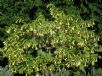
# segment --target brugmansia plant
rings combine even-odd
[[[94,31],[90,31],[86,28],[91,27],[95,24],[94,23],[93,20],[91,20],[85,21],[80,18],[78,11],[77,14],[74,14],[73,11],[69,11],[66,15],[63,11],[56,7],[52,4],[48,4],[47,7],[49,10],[51,17],[52,15],[53,20],[49,20],[45,18],[41,12],[38,12],[37,18],[30,23],[28,23],[28,24],[23,21],[23,19],[19,18],[18,19],[16,22],[17,24],[13,24],[5,28],[6,31],[8,35],[8,38],[3,42],[4,44],[4,48],[0,49],[1,52],[3,53],[4,57],[7,57],[9,62],[7,66],[11,72],[12,71],[14,73],[26,73],[27,76],[33,76],[38,74],[38,72],[41,76],[46,70],[54,72],[55,71],[61,71],[63,67],[65,69],[72,67],[77,67],[81,68],[90,64],[95,65],[93,64],[97,61],[98,55],[94,53],[96,52],[98,48],[97,43],[98,37],[94,35]],[[21,25],[18,23],[23,23],[23,25]]]

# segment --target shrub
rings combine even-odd
[[[92,27],[94,24],[93,20],[91,20],[85,21],[81,19],[79,13],[76,11],[77,14],[74,14],[73,11],[71,11],[69,10],[68,14],[65,14],[64,11],[60,10],[52,4],[48,4],[47,7],[48,8],[53,19],[53,20],[50,21],[44,17],[44,15],[40,12],[37,13],[37,18],[30,23],[28,23],[22,22],[25,24],[21,25],[17,24],[13,24],[8,27],[5,28],[6,32],[7,32],[8,36],[3,43],[4,43],[4,48],[0,49],[0,50],[3,54],[4,57],[7,57],[9,62],[7,66],[11,72],[12,71],[14,73],[25,73],[29,76],[39,73],[42,75],[46,70],[53,71],[53,72],[56,71],[60,72],[62,68],[65,68],[66,69],[70,67],[77,67],[81,68],[90,64],[95,65],[93,64],[97,61],[98,55],[94,53],[96,52],[98,48],[97,47],[97,43],[98,37],[94,35],[94,32],[87,29],[88,27]],[[23,20],[24,19],[20,18],[16,21],[20,24]],[[72,9],[75,10],[75,8]]]

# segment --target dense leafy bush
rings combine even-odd
[[[22,17],[20,18],[16,21],[18,24],[13,24],[5,28],[5,32],[6,31],[8,36],[3,43],[4,43],[4,47],[1,49],[0,50],[3,54],[3,56],[8,58],[9,63],[7,66],[11,72],[12,71],[14,73],[25,73],[30,76],[38,73],[39,71],[41,75],[42,74],[47,70],[52,71],[57,71],[59,72],[63,69],[61,68],[67,69],[70,67],[77,67],[82,68],[87,65],[90,64],[94,65],[94,64],[97,60],[98,57],[96,53],[95,55],[95,51],[97,51],[97,43],[98,37],[94,35],[94,32],[88,30],[88,27],[92,27],[94,24],[93,20],[91,20],[85,21],[80,18],[79,12],[75,11],[74,12],[69,10],[66,15],[61,9],[60,9],[56,7],[52,4],[48,4],[47,7],[50,13],[48,14],[54,19],[49,21],[44,15],[43,15],[41,11],[38,11],[37,14],[37,18],[31,22],[26,24]],[[71,7],[73,11],[75,8]],[[21,26],[20,23],[23,23]]]
[[[57,72],[55,73],[50,73],[53,75],[61,74],[62,76],[67,74],[72,75],[70,74],[77,76],[82,76],[86,75],[85,71],[82,70],[86,67],[90,69],[89,64],[94,65],[97,60],[99,54],[101,57],[102,46],[101,48],[102,43],[102,39],[101,24],[102,26],[101,20],[102,16],[101,11],[102,7],[102,1],[100,0],[48,0],[0,0],[0,52],[0,66],[4,66],[7,65],[6,67],[14,73],[16,73],[15,75],[19,73],[25,73],[30,76],[36,74],[42,74],[48,72],[46,71]],[[97,75],[97,70],[90,68],[95,71],[88,72],[87,75]],[[98,63],[96,63],[95,67],[100,67],[99,62],[102,59],[98,59]],[[96,35],[100,36],[100,40],[98,42],[98,37],[96,37]],[[69,70],[71,66],[74,70],[73,70]],[[77,68],[81,70],[75,70],[75,69]],[[102,74],[100,72],[99,76]],[[98,70],[101,72],[101,69]],[[96,54],[94,53],[98,53],[98,55]],[[66,71],[67,69],[67,73],[65,73]],[[51,3],[53,4],[48,4]],[[8,62],[10,63],[5,63]]]

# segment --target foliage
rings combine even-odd
[[[75,67],[82,68],[89,65],[89,64],[93,65],[97,61],[98,55],[94,53],[98,51],[102,52],[101,51],[102,47],[98,45],[97,44],[98,38],[96,34],[99,35],[101,40],[102,31],[101,33],[101,19],[101,10],[102,2],[99,0],[0,0],[0,52],[0,60],[4,58],[8,58],[9,63],[6,67],[14,73],[25,73],[30,76],[36,74],[36,75],[40,73],[42,75],[46,70],[58,72],[58,73],[62,72],[62,68],[67,69],[71,67]],[[76,76],[78,75],[79,76],[83,74],[82,71],[73,71],[69,70],[67,73],[72,73]],[[78,7],[79,10],[78,10],[74,7]],[[4,43],[4,48],[2,43],[2,42]],[[76,5],[78,6],[73,6]],[[95,35],[94,32],[96,33]]]
[[[71,0],[63,0],[65,1],[59,0],[9,0],[11,1],[7,0],[0,0],[0,26],[4,27],[2,26],[6,25],[5,26],[9,24],[15,23],[19,17],[23,19],[24,21],[28,23],[35,19],[36,17],[37,11],[44,12],[42,13],[46,16],[50,16],[48,14],[48,11],[46,9],[46,5],[50,3],[54,3],[55,5],[66,4],[70,4],[68,5],[72,4],[73,1]]]
[[[70,70],[65,71],[62,75],[61,73],[61,76],[72,76],[70,75],[77,76],[101,76],[102,74],[102,69],[101,68],[97,69],[96,69],[93,67],[92,66],[91,73],[86,74],[86,71],[83,69],[74,71]],[[52,76],[53,76],[53,75],[52,74]]]
[[[43,74],[45,70],[55,71],[59,71],[63,68],[66,68],[73,67],[73,66],[81,68],[90,64],[95,65],[93,64],[97,61],[98,55],[94,53],[97,51],[97,45],[98,37],[94,35],[94,32],[88,30],[88,27],[92,27],[94,24],[93,20],[89,20],[85,21],[81,19],[79,13],[74,11],[75,13],[74,12],[69,10],[69,13],[67,10],[67,14],[63,13],[65,12],[63,11],[52,4],[48,4],[46,7],[49,11],[51,13],[49,13],[53,20],[48,20],[40,10],[39,12],[38,10],[36,19],[35,19],[29,23],[26,23],[22,17],[19,17],[16,22],[16,24],[13,24],[6,27],[5,30],[8,35],[8,38],[5,39],[3,43],[4,43],[4,47],[1,49],[0,50],[3,54],[3,56],[8,58],[9,63],[7,66],[11,72],[12,71],[14,73],[25,73],[30,76],[35,74],[39,72],[42,74]],[[76,9],[72,7],[72,11]],[[21,26],[20,23],[23,23]]]
[[[102,20],[101,22],[102,18],[102,12],[101,14],[102,10],[102,1],[100,0],[79,0],[80,1],[79,7],[80,6],[79,8],[81,15],[84,20],[93,19],[95,23],[94,28],[92,28],[96,31],[94,32],[101,37],[102,37],[102,30],[101,32],[102,28]],[[77,0],[75,0],[77,1],[79,1]],[[76,2],[75,1],[75,3],[76,3]],[[77,5],[78,5],[78,4],[77,3]]]
[[[9,70],[8,72],[7,68],[4,68],[0,67],[0,76],[13,76],[13,75]]]

